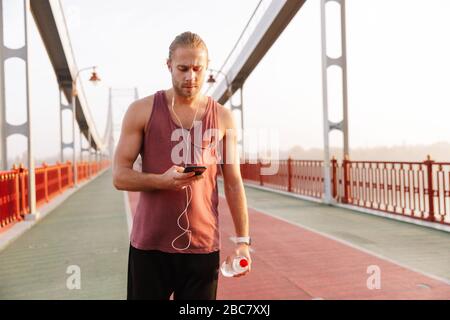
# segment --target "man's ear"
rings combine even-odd
[[[172,72],[171,60],[169,59],[167,59],[166,62],[166,64],[170,72]]]

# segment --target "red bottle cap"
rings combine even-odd
[[[248,266],[248,261],[245,259],[241,259],[239,263],[242,268],[244,268]]]

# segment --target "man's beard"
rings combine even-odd
[[[186,98],[193,98],[199,94],[201,89],[201,86],[199,85],[189,90],[188,88],[183,88],[183,86],[181,85],[174,85],[176,84],[173,85],[174,91],[178,94],[176,95],[182,96]]]

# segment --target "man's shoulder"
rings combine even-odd
[[[153,107],[153,105],[155,94],[154,94],[136,100],[130,104],[128,111],[129,112],[133,114],[133,115],[142,119],[142,118],[146,118],[151,114]]]
[[[130,108],[131,108],[135,110],[145,109],[152,108],[155,94],[148,96],[138,99],[131,103]]]
[[[215,100],[217,107],[217,111],[219,118],[227,118],[232,114],[230,109],[225,107],[221,104]]]
[[[225,107],[216,101],[217,109],[217,113],[219,121],[219,126],[226,128],[228,128],[232,127],[233,119],[233,114],[230,108]]]
[[[133,119],[132,122],[145,130],[147,125],[147,123],[153,108],[153,103],[155,94],[154,94],[136,100],[131,103],[129,107],[127,112],[129,117]]]

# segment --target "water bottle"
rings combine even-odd
[[[225,261],[222,263],[221,270],[222,275],[226,277],[232,277],[237,274],[239,274],[245,272],[248,268],[248,260],[243,256],[235,256],[231,262],[232,263],[228,263]]]

